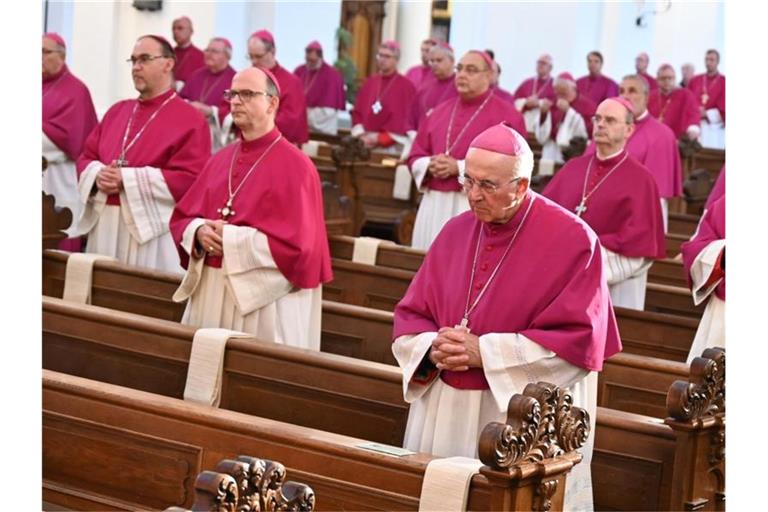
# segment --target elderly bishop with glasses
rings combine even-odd
[[[448,220],[469,209],[467,197],[457,179],[465,168],[465,159],[470,142],[479,134],[489,127],[505,121],[520,133],[526,134],[524,119],[512,104],[499,97],[491,87],[493,61],[487,53],[474,50],[466,53],[456,66],[455,85],[458,94],[436,106],[420,125],[408,161],[412,175],[418,188],[424,192],[417,215],[414,227],[412,246],[421,249],[427,249]]]
[[[477,457],[478,439],[486,423],[505,420],[510,398],[531,383],[544,381],[571,389],[575,404],[588,410],[594,433],[598,371],[602,369],[604,360],[622,349],[604,274],[598,238],[584,221],[529,189],[534,157],[524,137],[505,122],[486,129],[469,144],[463,178],[471,210],[452,218],[438,235],[394,314],[393,352],[403,372],[405,401],[411,403],[405,436],[405,448],[441,456]],[[593,434],[581,450],[584,457],[567,478],[564,510],[590,510],[592,506],[590,468]]]
[[[197,180],[175,210],[170,225],[186,274],[174,297],[177,302],[188,300],[182,323],[198,327],[225,328],[250,333],[261,339],[319,351],[322,283],[330,281],[332,276],[319,177],[312,162],[282,134],[274,121],[282,102],[280,87],[271,71],[258,67],[251,67],[237,73],[225,95],[231,105],[231,115],[240,132],[240,139],[217,152],[208,162]]]
[[[630,154],[627,144],[636,129],[632,103],[622,98],[605,99],[599,106],[593,120],[594,153],[569,160],[546,187],[543,194],[583,219],[597,234],[603,247],[602,254],[606,277],[614,305],[639,310],[644,309],[648,269],[655,259],[666,257],[666,246],[658,186],[648,168]]]
[[[124,100],[113,105],[87,139],[82,153],[77,161],[79,195],[83,207],[76,230],[89,236],[85,252],[104,254],[124,263],[178,273],[182,271],[169,230],[168,223],[175,204],[180,200],[203,167],[211,152],[211,141],[207,124],[202,114],[178,96],[172,87],[175,58],[171,45],[161,36],[147,35],[136,40],[130,60],[134,85],[139,94],[138,99]]]

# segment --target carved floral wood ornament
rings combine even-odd
[[[314,511],[315,506],[315,494],[309,486],[295,482],[285,481],[286,471],[284,466],[280,463],[247,456],[240,456],[235,460],[222,460],[216,467],[216,471],[205,471],[200,473],[195,483],[196,499],[191,511],[228,512]],[[170,507],[165,512],[181,512],[185,509]]]
[[[667,396],[667,405],[669,416],[675,420],[682,421],[700,420],[706,417],[725,413],[725,353],[724,349],[716,347],[707,349],[703,352],[701,357],[694,358],[691,364],[690,377],[689,381],[676,381],[672,386]]]
[[[537,462],[573,451],[585,444],[590,431],[589,415],[585,410],[574,406],[571,394],[564,389],[545,382],[529,383],[521,394],[514,395],[509,403],[506,424],[494,422],[485,427],[480,438],[479,451],[480,461],[496,470],[507,470],[516,464]]]

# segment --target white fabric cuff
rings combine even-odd
[[[525,104],[527,100],[527,98],[519,98],[515,100],[514,101],[514,107],[520,112],[522,112],[525,106]]]
[[[181,243],[182,248],[186,251],[190,258],[194,258],[194,249],[196,242],[196,233],[198,228],[205,224],[205,219],[201,218],[195,218],[188,224],[183,233]]]
[[[392,345],[392,352],[402,370],[403,378],[403,395],[406,402],[411,403],[420,398],[431,386],[435,379],[425,385],[417,383],[411,382],[413,376],[420,365],[425,355],[430,349],[434,340],[437,336],[437,332],[426,332],[416,335],[404,335],[397,338]]]
[[[357,124],[351,128],[350,133],[353,137],[358,137],[364,134],[365,130],[362,124]]]
[[[718,280],[705,289],[704,286],[709,279],[714,269],[720,254],[725,246],[725,239],[720,239],[712,242],[705,247],[694,260],[690,270],[692,285],[692,293],[695,306],[701,304],[717,287],[722,280]]]
[[[426,176],[428,167],[430,162],[430,157],[421,157],[414,161],[411,167],[411,172],[413,176],[416,186],[418,190],[423,191],[422,184]]]
[[[96,224],[106,204],[107,199],[107,195],[98,189],[95,194],[91,195],[98,174],[105,165],[99,161],[94,160],[86,167],[79,177],[78,188],[80,199],[84,206],[81,211],[79,219],[74,219],[69,232],[72,237],[86,234],[92,230]]]

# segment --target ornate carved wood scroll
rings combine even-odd
[[[479,451],[480,461],[496,470],[507,470],[517,464],[540,461],[570,452],[584,445],[590,432],[589,415],[585,410],[574,406],[572,396],[566,390],[545,382],[527,384],[522,394],[517,394],[509,401],[507,420],[505,424],[494,422],[485,427],[480,438]]]
[[[702,353],[702,357],[695,358],[691,364],[690,376],[689,381],[676,381],[671,387],[667,395],[667,408],[670,417],[678,421],[686,421],[699,420],[707,416],[712,416],[725,413],[725,350],[721,348],[709,348]]]
[[[247,456],[238,456],[236,460],[222,460],[216,467],[216,471],[202,471],[195,482],[195,502],[191,510],[195,511],[228,512],[314,511],[315,505],[315,494],[309,486],[295,482],[285,481],[286,471],[284,466],[280,463]],[[170,507],[165,512],[181,512],[185,509]]]

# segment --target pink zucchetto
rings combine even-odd
[[[620,96],[615,96],[617,97],[612,97],[605,100],[603,101],[607,101],[609,100],[614,101],[620,104],[626,108],[630,113],[634,113],[634,107],[632,103],[628,100]]]
[[[387,48],[395,52],[399,52],[400,50],[400,46],[398,42],[394,40],[388,40],[381,43],[380,46],[383,47]]]
[[[262,71],[272,80],[276,87],[279,95],[281,94],[281,91],[279,83],[277,79],[273,73],[268,69],[261,66],[254,66]]]
[[[576,83],[576,81],[572,75],[568,72],[563,72],[559,74],[558,74],[556,78],[557,80],[561,80]]]
[[[524,136],[520,134],[507,122],[502,122],[487,129],[478,135],[470,144],[469,148],[481,149],[510,156],[518,157],[532,152]]]
[[[450,44],[448,42],[444,41],[438,41],[436,45],[440,48],[445,49],[451,52],[453,54],[454,50]]]
[[[271,45],[275,46],[274,38],[271,32],[265,29],[263,29],[252,33],[251,38],[255,37],[260,39],[271,44]]]
[[[322,52],[322,47],[318,40],[313,40],[306,46],[305,50],[316,50]]]
[[[215,38],[217,41],[221,41],[225,46],[231,50],[233,49],[231,42],[226,38],[222,37],[217,37]]]
[[[471,50],[467,53],[475,53],[481,56],[481,57],[486,63],[491,70],[494,69],[494,62],[490,55],[486,52],[481,50]]]
[[[53,41],[58,45],[64,48],[66,48],[66,44],[64,40],[58,33],[53,32],[43,33],[43,38],[45,38],[49,39]]]

